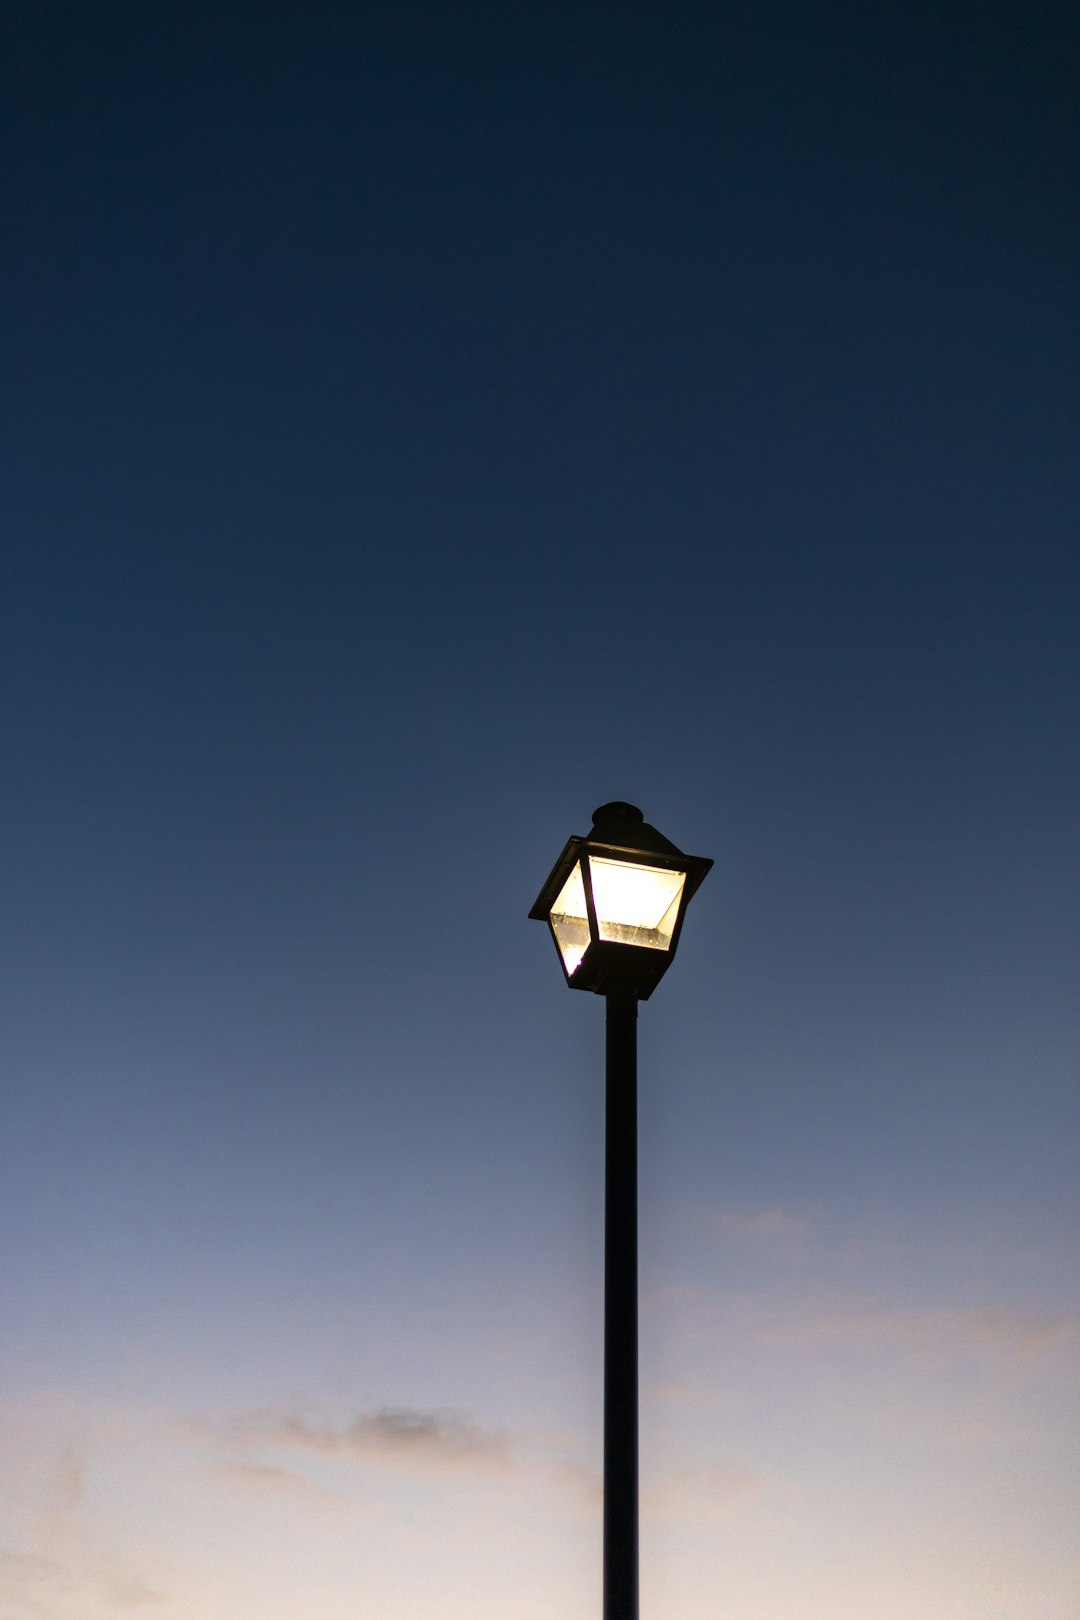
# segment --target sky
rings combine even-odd
[[[656,1620],[1079,1620],[1080,1212],[1077,1205],[1080,731],[1080,28],[1066,0],[890,5],[529,3],[44,3],[8,7],[3,26],[2,826],[0,1620],[585,1620],[599,1612],[602,1353],[603,1005],[566,988],[550,937],[526,915],[561,847],[603,801],[627,798],[674,844],[716,862],[690,909],[675,965],[640,1014],[642,1617]]]

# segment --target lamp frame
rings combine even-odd
[[[618,987],[633,989],[638,1000],[647,1000],[675,956],[688,903],[714,863],[709,859],[684,855],[646,824],[637,822],[632,829],[643,834],[640,844],[621,844],[594,837],[572,836],[564,847],[529,914],[530,919],[547,922],[568,987],[604,995]],[[669,948],[661,949],[600,939],[594,898],[591,865],[592,857],[658,870],[684,872],[685,879]],[[590,941],[574,972],[568,974],[551,918],[553,906],[571,872],[580,860],[585,895]]]

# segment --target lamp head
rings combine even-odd
[[[674,957],[687,904],[713,864],[709,859],[687,856],[643,819],[641,810],[623,801],[613,801],[596,809],[588,837],[571,837],[553,868],[529,916],[548,922],[569,987],[605,994],[617,986],[631,988],[640,1000],[647,999]]]

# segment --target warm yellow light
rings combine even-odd
[[[551,923],[567,975],[572,975],[585,953],[590,941],[586,901],[580,861],[574,867],[551,908]]]
[[[594,900],[600,939],[667,951],[670,947],[686,873],[594,857],[590,861]]]
[[[601,858],[590,858],[594,902],[600,940],[665,951],[669,951],[685,882],[685,873]],[[551,923],[567,974],[572,975],[580,963],[590,943],[586,898],[581,863],[576,863],[551,908]]]

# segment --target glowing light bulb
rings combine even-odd
[[[685,879],[686,873],[593,857],[591,861],[594,900],[600,939],[664,950],[669,950]]]
[[[590,942],[586,900],[580,861],[577,862],[551,908],[551,923],[567,974],[571,975],[579,964]]]
[[[593,856],[590,861],[594,903],[600,940],[665,951],[670,948],[685,881],[685,873]],[[568,976],[574,973],[590,943],[588,912],[581,861],[573,867],[551,909],[551,923]]]

